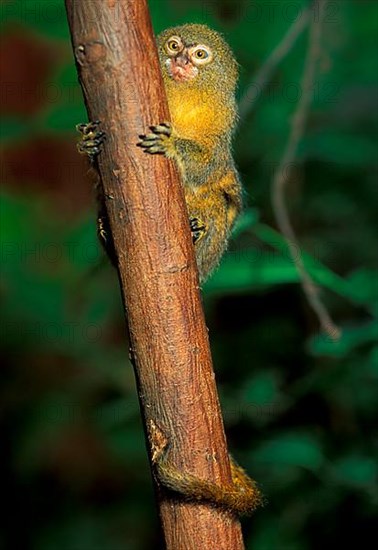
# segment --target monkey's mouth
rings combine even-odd
[[[176,57],[170,58],[166,61],[166,64],[169,76],[174,80],[178,82],[187,81],[194,78],[198,72],[198,68],[194,66],[188,58],[184,55],[180,55]]]

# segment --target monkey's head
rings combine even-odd
[[[186,24],[186,25],[170,28],[162,32],[157,38],[160,61],[164,80],[179,86],[210,87],[215,87],[225,92],[234,92],[238,74],[238,66],[230,48],[221,35],[205,25],[197,24]]]

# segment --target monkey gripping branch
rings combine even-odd
[[[145,0],[91,0],[65,0],[77,68],[90,120],[99,120],[107,138],[96,161],[103,188],[103,195],[129,331],[130,353],[135,370],[151,462],[154,471],[163,532],[168,550],[217,548],[236,550],[243,548],[240,525],[234,511],[247,511],[247,502],[252,510],[259,501],[259,494],[252,481],[234,464],[232,477],[214,377],[207,333],[199,294],[198,279],[190,229],[199,230],[189,224],[184,194],[174,165],[161,155],[146,155],[145,131],[152,123],[158,126],[169,117],[156,47]],[[141,147],[136,147],[137,135],[143,135]],[[90,134],[87,143],[97,137]]]

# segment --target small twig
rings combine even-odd
[[[299,244],[289,218],[284,195],[285,187],[291,178],[298,145],[303,135],[312,99],[312,92],[317,66],[321,51],[320,44],[325,3],[323,0],[318,0],[317,4],[319,17],[314,18],[311,28],[309,42],[309,47],[302,78],[301,85],[302,95],[292,119],[291,129],[289,139],[281,161],[274,175],[272,187],[272,202],[276,220],[280,230],[286,239],[291,257],[298,270],[304,292],[312,308],[316,314],[323,329],[333,340],[338,340],[342,332],[333,322],[327,310],[319,298],[317,287],[305,268],[302,257],[298,254]]]
[[[311,11],[308,7],[293,23],[283,38],[251,80],[239,103],[239,113],[241,117],[244,117],[252,111],[265,88],[266,88],[274,71],[279,64],[287,55],[291,50],[297,39],[309,24]],[[258,93],[256,95],[256,89]]]

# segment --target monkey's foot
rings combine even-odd
[[[172,133],[172,128],[170,123],[166,122],[163,122],[159,124],[154,126],[150,126],[152,133],[147,134],[139,136],[140,140],[137,145],[142,148],[143,148],[144,152],[152,154],[166,154],[169,149],[169,145],[171,141]]]
[[[117,258],[111,233],[107,216],[100,214],[97,219],[97,234],[101,244],[108,257],[113,265],[116,266],[117,264]]]
[[[106,218],[101,216],[97,218],[97,230],[98,236],[100,240],[103,244],[105,248],[107,247],[108,243],[108,233],[107,228],[108,224]]]
[[[81,135],[80,140],[77,145],[78,152],[81,154],[84,154],[88,156],[91,162],[93,162],[98,154],[101,152],[101,148],[102,144],[106,138],[105,132],[99,130],[100,121],[95,121],[93,122],[77,124],[76,129]]]
[[[207,231],[207,227],[205,223],[199,218],[195,217],[191,217],[193,218],[190,218],[190,227],[192,235],[193,244],[195,244],[204,237]]]

